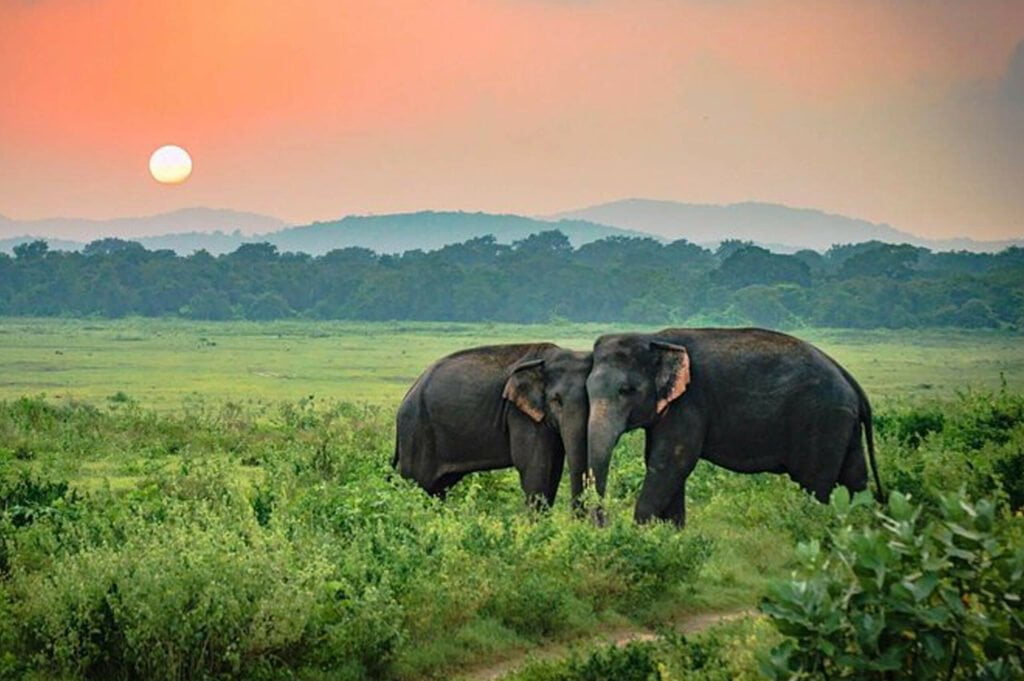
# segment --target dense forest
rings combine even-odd
[[[542,322],[560,319],[665,324],[751,324],[781,328],[805,325],[861,328],[943,326],[1024,328],[1024,249],[1014,247],[995,254],[932,251],[920,247],[873,242],[834,246],[823,254],[808,249],[791,255],[776,254],[745,241],[725,241],[714,252],[683,240],[665,244],[649,238],[611,237],[574,249],[564,234],[549,230],[505,246],[486,236],[430,251],[408,251],[401,255],[380,255],[363,248],[337,249],[317,258],[303,253],[282,253],[269,243],[244,244],[232,253],[215,257],[202,250],[184,258],[166,250],[148,250],[136,242],[109,238],[92,242],[80,252],[50,251],[43,240],[19,245],[13,257],[0,254],[0,315],[59,316],[182,316],[198,319],[273,319],[297,316],[324,319]]]

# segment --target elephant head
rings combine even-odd
[[[503,396],[534,421],[554,429],[559,433],[569,466],[572,495],[575,505],[583,489],[583,479],[587,464],[587,445],[588,403],[586,382],[591,366],[592,355],[588,352],[577,352],[560,348],[551,348],[542,357],[523,361],[513,367],[505,386]],[[558,479],[552,482],[557,487]]]
[[[612,451],[623,433],[634,428],[649,426],[661,418],[672,403],[683,395],[690,381],[690,359],[685,347],[642,335],[602,336],[595,344],[592,369],[586,383],[590,409],[587,433],[588,449],[588,464],[599,496],[604,496]]]

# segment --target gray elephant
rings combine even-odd
[[[443,497],[449,488],[469,473],[515,466],[528,502],[553,504],[567,457],[569,462],[573,499],[581,494],[586,463],[587,400],[585,382],[591,366],[591,353],[567,350],[548,343],[478,347],[457,352],[436,362],[418,378],[397,410],[396,445],[393,463],[403,477],[413,480],[429,493]]]
[[[605,493],[612,450],[623,432],[644,427],[646,474],[635,509],[635,520],[668,519],[681,526],[685,523],[685,482],[700,457],[732,471],[785,473],[824,503],[837,483],[855,491],[867,488],[867,470],[861,436],[862,425],[880,499],[883,494],[875,463],[870,404],[860,386],[845,369],[819,349],[790,335],[759,329],[668,329],[652,334],[621,334],[601,336],[594,345],[593,367],[587,381],[590,410],[588,429],[588,461],[599,496]]]

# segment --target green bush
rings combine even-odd
[[[393,446],[393,411],[372,407],[307,399],[292,403],[245,405],[190,401],[180,413],[156,414],[131,403],[99,410],[32,399],[0,404],[0,441],[28,442],[45,456],[31,461],[0,457],[0,544],[5,576],[0,576],[0,671],[11,660],[11,672],[71,678],[178,678],[310,676],[351,679],[430,675],[500,645],[570,636],[594,627],[601,619],[643,614],[651,604],[686,602],[712,548],[707,537],[662,525],[634,527],[627,501],[612,503],[613,523],[606,531],[573,518],[566,504],[543,514],[525,508],[514,471],[469,477],[442,503],[394,475],[389,463]],[[87,488],[62,481],[79,479],[96,464],[128,483],[93,478]]]
[[[216,677],[435,678],[460,665],[510,648],[575,637],[610,621],[652,621],[696,602],[710,608],[743,606],[772,577],[793,568],[795,542],[820,540],[824,556],[847,525],[883,533],[884,525],[866,505],[842,514],[813,500],[783,475],[739,475],[702,462],[688,482],[690,525],[683,533],[665,524],[637,527],[631,521],[636,492],[645,474],[642,432],[623,438],[607,500],[610,523],[603,530],[572,518],[564,490],[555,509],[540,514],[525,508],[514,470],[469,476],[442,503],[395,475],[389,464],[393,448],[393,410],[308,397],[292,403],[216,403],[193,397],[177,412],[157,414],[133,402],[93,406],[30,397],[0,404],[0,678]],[[1024,497],[1022,395],[968,391],[951,401],[879,409],[879,461],[887,488],[910,492],[921,507],[917,531],[944,520],[944,493],[963,485],[971,497],[992,497],[998,519]],[[755,651],[769,649],[782,636],[763,621],[738,626],[735,632],[653,643],[577,661],[576,674],[644,674],[652,660],[661,679],[756,678]],[[1021,545],[1020,525],[1001,519],[993,532],[1000,551]]]
[[[595,532],[589,527],[573,535],[570,555],[582,565],[601,566],[603,572],[616,579],[615,596],[623,601],[621,608],[637,612],[669,594],[677,587],[687,588],[692,585],[712,550],[713,541],[694,530],[681,534],[670,524],[657,524],[639,529],[634,526],[629,516],[621,516],[602,532]]]
[[[719,624],[694,636],[684,636],[672,631],[665,632],[655,640],[629,643],[623,646],[603,645],[582,654],[578,652],[563,660],[532,663],[508,677],[505,681],[608,681],[745,681],[761,678],[756,669],[755,658],[757,654],[766,652],[769,645],[776,637],[763,620],[743,618]]]
[[[945,424],[945,414],[938,406],[931,406],[898,412],[878,414],[875,418],[875,425],[880,436],[890,434],[903,444],[913,447],[919,446],[930,433],[941,432]]]
[[[621,647],[611,645],[601,647],[584,656],[575,655],[564,661],[537,663],[530,665],[507,678],[506,681],[605,681],[611,679],[626,681],[660,681],[662,677],[659,672],[655,646],[650,643],[639,643],[633,642]]]
[[[993,465],[994,472],[1005,494],[1011,509],[1018,510],[1024,508],[1024,447],[1017,447],[996,459]]]
[[[931,519],[902,493],[894,492],[885,511],[877,511],[870,523],[855,526],[848,523],[829,533],[826,545],[815,540],[798,546],[801,568],[796,578],[775,583],[761,606],[785,639],[764,661],[763,671],[773,679],[825,679],[834,678],[883,679],[893,678],[1018,679],[1024,674],[1024,591],[1024,535],[1020,517],[1001,516],[992,500],[969,501],[962,493],[942,494],[939,516]],[[854,508],[872,503],[866,494],[852,501],[841,488],[833,494],[832,501],[841,517]]]
[[[939,494],[964,486],[971,497],[991,496],[1008,501],[1014,510],[1024,505],[1024,478],[1019,474],[1024,467],[1024,396],[1008,392],[1004,389],[997,392],[971,391],[960,393],[955,400],[883,412],[877,418],[883,454],[879,455],[880,466],[887,486],[910,494],[933,510],[939,506]]]
[[[282,667],[329,661],[335,668],[350,667],[352,679],[386,666],[401,635],[400,612],[385,588],[345,582],[318,542],[289,540],[283,532],[268,532],[254,522],[235,523],[227,517],[174,504],[174,510],[189,520],[163,519],[157,531],[144,522],[130,521],[125,542],[103,543],[55,558],[44,570],[15,569],[7,586],[12,615],[19,626],[19,647],[33,666],[62,675],[95,678],[119,677],[173,679],[266,674]]]
[[[26,470],[6,472],[0,466],[0,517],[17,527],[28,525],[36,518],[53,510],[54,506],[68,502],[74,503],[75,495],[72,491],[69,495],[69,487],[67,481],[42,480],[32,475]]]

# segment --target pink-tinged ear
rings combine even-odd
[[[685,347],[659,341],[651,341],[651,348],[660,352],[660,358],[657,379],[657,394],[658,398],[656,408],[658,414],[662,414],[671,402],[677,399],[684,394],[691,379],[690,374],[690,358]]]
[[[543,359],[525,361],[515,366],[504,387],[503,398],[515,404],[518,409],[527,415],[534,421],[540,423],[544,418],[544,381],[541,369]]]

